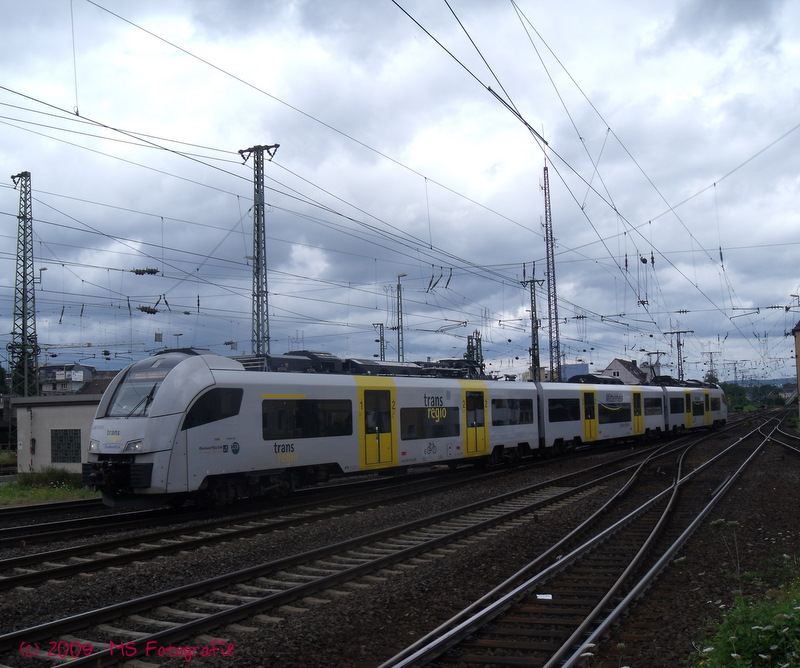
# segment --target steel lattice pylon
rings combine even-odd
[[[548,299],[549,325],[549,359],[551,381],[559,381],[561,376],[560,342],[556,284],[554,242],[551,213],[548,169],[545,164],[543,174],[543,185],[545,209],[545,218],[544,225],[546,252],[546,275]]]
[[[539,380],[540,360],[540,352],[538,332],[539,324],[536,297],[536,285],[545,281],[535,279],[535,262],[532,262],[532,276],[530,280],[524,279],[521,284],[529,286],[530,294],[531,336],[531,345],[529,351],[530,357],[529,361],[530,367],[530,374],[531,380]],[[526,268],[523,264],[523,276]]]
[[[33,259],[33,229],[31,183],[31,173],[25,171],[11,177],[15,187],[19,186],[20,196],[18,220],[17,254],[13,324],[11,342],[8,346],[10,358],[11,392],[14,396],[38,396],[37,359],[39,350],[37,342],[35,310],[35,289]]]
[[[270,354],[270,341],[268,307],[268,291],[266,251],[265,209],[264,186],[264,151],[268,152],[271,161],[279,145],[275,144],[267,146],[260,145],[238,151],[245,161],[252,154],[254,158],[254,196],[253,219],[253,270],[252,293],[252,353],[258,355]]]

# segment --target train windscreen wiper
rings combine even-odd
[[[125,417],[127,419],[133,416],[138,410],[141,417],[146,414],[147,409],[152,401],[158,383],[154,383],[148,393],[141,399],[137,403]]]

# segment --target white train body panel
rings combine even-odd
[[[662,435],[666,430],[666,417],[668,408],[665,388],[658,386],[638,386],[636,389],[641,392],[642,401],[641,405],[643,430],[643,434]],[[636,417],[636,407],[634,404],[634,417]]]
[[[668,431],[724,424],[728,408],[719,388],[568,384],[564,383],[521,383],[454,378],[249,371],[236,361],[218,356],[174,351],[136,363],[121,372],[103,397],[92,430],[88,465],[84,465],[84,480],[113,500],[147,498],[160,502],[183,496],[201,495],[231,498],[309,483],[332,474],[382,470],[426,464],[514,460],[539,452],[564,451],[577,445],[642,437]]]
[[[266,385],[262,373],[237,371],[215,373],[216,382],[215,391],[241,391],[241,405],[237,414],[227,418],[218,419],[182,430],[187,443],[189,491],[197,491],[207,476],[282,470],[296,467],[335,462],[345,471],[357,471],[357,452],[350,445],[352,441],[352,428],[347,435],[299,438],[300,427],[282,430],[268,438],[264,428],[264,403],[294,406],[301,402],[315,402],[338,401],[351,405],[355,402],[356,388],[352,376],[315,376],[313,385],[309,384],[307,375],[286,373],[274,374],[276,382]]]
[[[504,382],[493,384],[490,392],[489,449],[495,460],[506,459],[513,461],[521,457],[539,451],[544,442],[540,437],[541,429],[539,414],[539,405],[541,390],[534,383],[519,383]]]
[[[621,439],[634,434],[632,403],[632,394],[630,386],[616,385],[599,385],[596,392],[597,404],[597,440]]]
[[[575,442],[589,442],[597,439],[596,433],[592,433],[585,428],[587,405],[585,398],[587,394],[591,394],[593,388],[580,384],[554,383],[541,384],[541,412],[542,418],[541,432],[544,437],[544,449],[556,448],[561,449]]]

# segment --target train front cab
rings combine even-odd
[[[724,426],[727,422],[728,410],[727,399],[723,391],[718,386],[709,392],[710,396],[710,403],[712,428],[718,428]]]
[[[214,384],[209,364],[234,369],[237,364],[215,356],[205,356],[173,351],[133,363],[116,377],[103,396],[92,426],[88,462],[83,465],[84,484],[101,490],[106,505],[159,505],[174,494],[187,492],[185,437],[180,432],[183,410],[200,391]]]

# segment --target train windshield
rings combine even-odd
[[[138,362],[132,365],[114,392],[105,413],[105,417],[144,417],[148,416],[156,393],[165,376],[180,362],[187,358],[185,354],[166,354]]]

